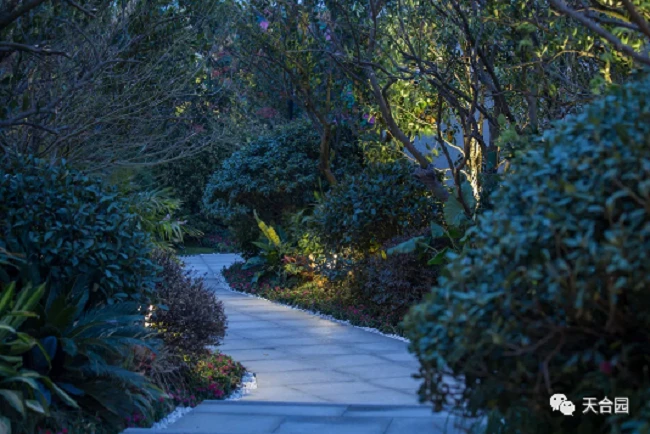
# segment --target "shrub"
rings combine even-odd
[[[195,359],[191,361],[191,372],[189,375],[189,390],[201,395],[208,399],[216,399],[223,398],[235,390],[240,383],[245,370],[243,366],[228,356],[223,354],[215,353]]]
[[[357,175],[349,176],[327,194],[324,200],[315,211],[313,218],[323,241],[333,248],[350,247],[364,250],[377,248],[383,242],[404,233],[408,230],[417,229],[426,225],[436,210],[436,204],[427,189],[412,176],[412,164],[405,160],[381,164],[372,164]]]
[[[131,211],[136,216],[141,227],[149,234],[154,245],[158,248],[165,250],[173,250],[173,245],[183,243],[185,236],[198,236],[202,233],[187,225],[187,221],[181,220],[177,214],[181,207],[182,202],[172,196],[169,189],[153,189],[155,190],[134,191],[127,195],[131,203]]]
[[[469,230],[464,254],[453,258],[445,275],[423,304],[412,309],[405,322],[412,349],[421,361],[424,380],[420,396],[439,407],[451,396],[474,412],[495,412],[499,432],[556,433],[588,432],[593,433],[619,432],[622,427],[632,433],[650,429],[650,349],[646,343],[650,340],[650,257],[650,80],[615,88],[607,97],[588,106],[582,114],[566,118],[514,162],[514,174],[505,179],[493,197],[494,209],[479,216],[477,226]],[[548,400],[553,393],[563,393],[579,407],[583,398],[630,397],[629,415],[615,414],[605,417],[565,417],[552,415]],[[450,375],[464,384],[464,390],[454,395],[447,389],[442,375]]]
[[[258,238],[257,227],[253,218],[253,211],[257,211],[261,219],[273,225],[279,225],[285,215],[295,211],[314,201],[314,193],[319,190],[321,183],[318,166],[319,148],[319,136],[308,123],[297,122],[276,129],[270,134],[244,147],[230,156],[211,177],[205,189],[204,206],[207,214],[222,221],[232,229],[237,240],[246,254],[252,254],[257,250],[250,244]],[[355,160],[355,147],[345,143],[333,144],[336,157],[333,164],[333,169],[337,175]]]
[[[204,198],[204,204],[206,211],[228,224],[232,224],[242,218],[251,218],[256,209],[262,219],[277,222],[285,211],[289,211],[310,201],[313,197],[313,193],[318,187],[318,136],[305,122],[288,126],[241,148],[224,161],[210,179],[206,187]]]
[[[225,335],[226,327],[226,318],[222,304],[210,289],[206,288],[202,279],[193,278],[188,272],[183,270],[181,262],[169,252],[156,251],[153,256],[155,262],[163,268],[159,276],[160,280],[156,285],[156,299],[165,307],[154,309],[149,320],[155,329],[159,330],[166,346],[181,355],[204,354],[208,345],[218,345]]]
[[[35,268],[35,276],[29,276],[36,283],[47,278],[54,287],[65,286],[73,277],[82,276],[87,279],[93,303],[124,298],[144,299],[154,286],[155,267],[149,258],[151,246],[150,237],[140,228],[134,215],[129,212],[129,202],[113,189],[71,168],[63,161],[52,163],[26,156],[0,156],[0,248],[23,256],[25,260]],[[3,268],[4,281],[15,278],[15,268]]]
[[[410,252],[408,253],[398,253],[385,256],[379,254],[368,257],[355,265],[357,280],[357,287],[363,298],[380,305],[388,307],[394,311],[404,314],[407,308],[416,303],[421,301],[423,297],[437,281],[438,270],[432,266],[427,265],[427,257],[418,252]],[[396,245],[411,235],[404,237],[398,237],[383,245],[382,250],[387,250]]]
[[[82,414],[100,417],[108,426],[119,427],[118,421],[137,410],[143,414],[150,414],[152,410],[151,404],[162,395],[146,377],[137,371],[131,362],[132,355],[137,348],[145,347],[155,352],[158,342],[152,339],[152,330],[144,327],[144,313],[139,302],[122,302],[85,309],[89,291],[82,292],[79,299],[61,288],[57,290],[50,288],[49,292],[61,294],[55,298],[47,297],[36,312],[38,316],[28,319],[24,326],[25,331],[39,340],[39,346],[34,346],[22,357],[25,367],[49,379],[58,389],[66,392],[76,401]],[[47,403],[59,408],[64,401],[53,395],[44,397]]]
[[[205,232],[211,229],[207,223],[208,218],[202,214],[202,201],[205,188],[210,177],[219,166],[232,152],[228,147],[220,145],[214,145],[208,147],[192,157],[174,161],[160,166],[155,169],[155,174],[161,185],[172,189],[177,196],[183,198],[182,211],[189,216],[190,225]]]

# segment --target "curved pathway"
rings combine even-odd
[[[262,299],[231,291],[221,276],[221,270],[240,258],[235,255],[216,255],[185,256],[186,266],[201,273],[207,273],[207,280],[224,304],[228,321],[227,336],[219,349],[245,365],[249,371],[256,373],[258,389],[244,399],[260,401],[273,401],[418,405],[417,392],[419,381],[412,378],[419,370],[418,361],[407,351],[407,343],[357,328],[323,319],[317,316]]]
[[[211,254],[183,257],[186,266],[198,274],[205,275],[206,280],[223,302],[228,319],[228,329],[224,342],[218,349],[234,358],[256,375],[258,388],[238,402],[205,401],[186,416],[159,433],[252,434],[278,433],[313,434],[395,434],[412,432],[421,434],[460,433],[446,414],[432,414],[430,406],[419,405],[417,395],[419,381],[412,377],[420,369],[417,360],[409,353],[405,342],[350,326],[323,319],[318,316],[265,300],[230,290],[220,273],[222,269],[241,259],[237,254]],[[129,433],[153,431],[129,429]]]

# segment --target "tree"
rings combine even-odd
[[[267,100],[283,100],[289,103],[288,117],[292,118],[296,108],[303,109],[320,135],[320,149],[319,170],[331,185],[338,181],[330,167],[332,144],[342,129],[350,125],[351,109],[341,102],[344,97],[352,92],[352,83],[329,55],[321,50],[321,45],[332,39],[328,29],[329,12],[317,1],[298,2],[285,0],[274,2],[262,0],[249,3],[241,8],[237,37],[237,43],[233,45],[233,50],[240,61],[240,67],[255,74],[258,86],[255,90],[266,95]]]
[[[553,14],[546,1],[504,2],[461,0],[367,0],[332,0],[327,3],[337,18],[330,23],[336,48],[323,47],[344,68],[369,87],[381,114],[382,125],[414,156],[420,166],[417,172],[428,182],[440,200],[447,200],[447,192],[433,181],[433,174],[426,157],[413,148],[413,139],[420,134],[432,134],[439,150],[446,156],[455,186],[455,197],[469,216],[472,212],[461,191],[464,181],[469,179],[475,194],[481,191],[481,172],[494,173],[499,164],[499,147],[513,135],[537,131],[591,99],[593,83],[604,63],[598,56],[606,49],[586,29],[576,29],[566,18]],[[452,148],[460,151],[461,158],[454,162],[449,152]],[[459,130],[460,141],[454,139],[454,129]],[[611,75],[619,74],[619,69],[612,68]]]
[[[555,10],[570,17],[603,39],[610,49],[629,61],[635,62],[641,65],[650,66],[650,57],[648,53],[648,44],[650,37],[650,5],[642,0],[625,0],[604,2],[599,0],[566,2],[562,0],[549,0]]]
[[[208,73],[218,41],[227,33],[228,23],[220,18],[221,2],[181,2],[135,0],[111,2],[92,0],[82,2],[34,0],[13,0],[4,3],[0,23],[0,139],[4,149],[17,152],[61,156],[95,168],[111,165],[147,165],[180,158],[195,153],[207,144],[227,137],[227,116],[218,110],[225,92],[214,86]]]

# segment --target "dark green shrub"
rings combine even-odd
[[[386,255],[378,254],[368,257],[354,265],[355,274],[357,281],[356,286],[363,298],[371,301],[379,305],[388,307],[397,312],[404,314],[411,305],[421,301],[423,297],[437,281],[438,270],[433,266],[427,264],[428,257],[419,252],[409,252]],[[382,246],[383,252],[413,236],[424,235],[420,232],[393,239]]]
[[[232,228],[235,236],[241,245],[245,247],[258,238],[257,226],[253,217],[253,211],[257,210],[262,219],[273,224],[278,224],[285,213],[291,212],[313,200],[314,192],[318,190],[319,175],[318,164],[319,137],[307,123],[298,123],[276,130],[273,134],[245,146],[231,155],[211,177],[205,189],[204,206],[207,214],[219,219]]]
[[[190,157],[165,164],[157,167],[154,172],[160,184],[173,190],[176,196],[183,199],[182,209],[183,213],[188,216],[188,224],[206,233],[211,229],[210,218],[202,213],[202,203],[204,191],[210,177],[224,160],[233,152],[229,147],[222,145],[213,145]]]
[[[373,164],[365,168],[361,173],[347,177],[327,194],[324,200],[315,211],[313,218],[323,241],[335,249],[350,247],[364,250],[377,248],[384,241],[403,234],[408,230],[419,229],[426,225],[437,210],[437,206],[428,190],[412,176],[413,164],[405,160],[400,160],[391,163]]]
[[[202,279],[195,278],[182,268],[182,264],[174,255],[167,252],[159,251],[153,255],[154,261],[163,269],[159,276],[160,280],[156,285],[156,299],[165,307],[154,310],[149,321],[154,329],[159,331],[166,347],[180,355],[194,355],[207,353],[206,347],[219,345],[225,334],[226,328],[226,318],[222,302],[217,299],[213,291],[206,287]]]
[[[134,215],[129,212],[130,203],[113,189],[69,167],[64,161],[52,163],[30,157],[3,156],[0,160],[0,248],[22,256],[35,269],[35,276],[29,276],[33,282],[48,280],[55,289],[79,276],[85,277],[91,292],[91,303],[127,298],[142,299],[153,289],[156,268],[149,258],[151,246],[150,237],[140,227]],[[15,268],[3,267],[0,271],[0,278],[14,278]]]
[[[650,427],[650,309],[650,81],[618,87],[607,96],[587,107],[584,113],[565,119],[513,163],[514,173],[505,179],[493,197],[494,208],[478,218],[477,226],[469,230],[464,253],[453,258],[446,273],[424,303],[412,309],[405,322],[412,349],[420,359],[425,380],[420,395],[440,407],[451,394],[441,379],[447,374],[465,385],[464,391],[454,396],[469,411],[496,413],[497,432],[528,433],[577,433],[646,432]],[[630,397],[629,413],[608,416],[582,415],[583,397],[607,398]],[[553,393],[564,393],[576,406],[577,416],[567,417],[551,412],[549,398]]]
[[[310,124],[303,122],[296,122],[276,128],[270,133],[256,141],[246,145],[226,159],[210,179],[206,187],[203,202],[206,214],[218,219],[230,227],[241,248],[249,255],[254,254],[257,249],[251,244],[260,236],[253,216],[253,211],[257,211],[261,219],[272,225],[279,225],[287,214],[293,213],[314,201],[316,192],[326,185],[319,173],[318,165],[319,151],[319,137]],[[332,168],[336,176],[342,177],[344,171],[348,171],[359,164],[361,154],[357,147],[343,141],[332,144],[333,161]]]

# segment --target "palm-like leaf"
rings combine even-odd
[[[35,371],[23,367],[23,355],[34,350],[41,354],[48,364],[50,360],[47,353],[38,340],[29,334],[21,330],[27,320],[37,317],[35,312],[45,293],[45,289],[43,285],[35,287],[28,285],[17,293],[15,281],[11,283],[3,289],[0,299],[0,410],[3,415],[0,421],[0,432],[11,432],[12,426],[23,425],[26,420],[34,421],[34,413],[44,415],[48,414],[48,401],[47,394],[53,393],[70,406],[76,407],[77,403],[65,392],[52,383],[50,379]]]
[[[52,368],[51,377],[60,390],[72,391],[79,396],[78,401],[84,410],[103,415],[106,420],[118,419],[132,413],[134,408],[139,408],[144,415],[151,410],[150,403],[162,396],[162,392],[151,385],[146,377],[129,367],[129,358],[136,348],[148,348],[155,352],[158,344],[153,330],[144,327],[144,307],[135,302],[122,302],[98,307],[83,312],[84,299],[70,294],[62,300],[54,300],[45,312],[45,317],[38,325],[38,329],[46,330],[56,338],[58,359],[56,369]]]

